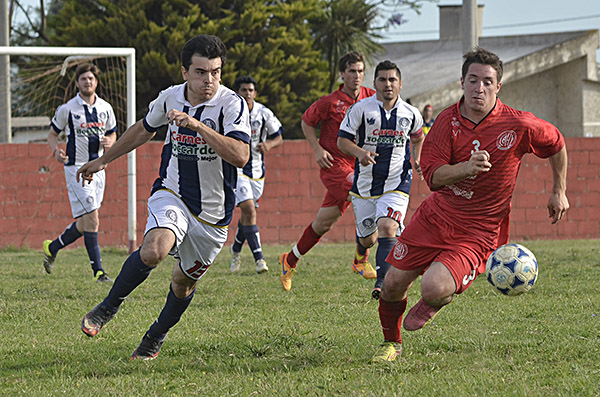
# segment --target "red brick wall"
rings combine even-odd
[[[52,157],[46,144],[0,144],[0,247],[13,246],[39,248],[44,239],[55,238],[72,221],[62,168]],[[569,153],[568,192],[571,208],[566,218],[557,225],[551,225],[547,218],[546,204],[552,184],[552,173],[547,161],[529,155],[524,158],[516,187],[511,218],[511,240],[541,239],[577,239],[600,238],[600,157],[593,154],[600,152],[600,138],[566,138]],[[324,192],[310,146],[304,141],[285,141],[284,145],[268,153],[266,157],[267,177],[264,195],[260,203],[258,218],[262,242],[290,244],[296,241],[306,226],[311,223],[320,205]],[[104,203],[100,211],[101,223],[99,237],[101,245],[128,246],[127,222],[127,162],[124,156],[110,165],[107,171],[107,186]],[[141,242],[147,214],[146,200],[158,169],[161,143],[152,142],[137,149],[137,215],[138,243]],[[323,237],[324,242],[354,241],[354,227],[351,207],[331,231]],[[429,192],[425,184],[417,179],[413,184],[407,222],[417,206]],[[236,225],[240,212],[236,210],[232,225]],[[229,241],[234,237],[230,232]]]

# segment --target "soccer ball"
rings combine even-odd
[[[515,296],[522,294],[530,290],[533,286],[537,278],[538,270],[538,263],[533,253],[525,247],[519,244],[511,243],[502,246],[495,250],[489,257],[486,264],[486,278],[493,287],[504,295]]]

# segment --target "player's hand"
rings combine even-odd
[[[186,113],[173,109],[166,114],[170,124],[174,124],[180,127],[189,128],[195,130],[198,126],[200,122]]]
[[[315,153],[316,161],[320,168],[327,169],[331,168],[333,165],[333,161],[334,159],[332,155],[327,151],[321,148],[319,149],[321,150],[315,151]]]
[[[414,167],[416,171],[420,177],[420,180],[424,181],[424,178],[421,166],[420,167],[420,162],[416,161],[414,161]]]
[[[64,150],[60,148],[56,148],[53,154],[57,162],[64,164],[68,161],[68,157],[65,154]]]
[[[363,150],[358,158],[359,161],[361,165],[366,166],[370,165],[371,164],[376,164],[375,157],[379,156],[378,155],[377,153],[371,151]]]
[[[565,193],[556,193],[552,192],[550,196],[547,205],[549,218],[552,219],[551,223],[554,224],[561,220],[566,213],[570,206],[567,198]]]
[[[270,150],[270,146],[265,142],[261,142],[257,144],[257,150],[261,153],[263,154],[269,151]]]
[[[109,149],[112,145],[113,144],[113,140],[105,136],[102,136],[100,139],[100,143],[104,148],[105,150]]]
[[[76,177],[76,182],[80,182],[80,175],[82,179],[82,186],[85,186],[85,182],[91,182],[93,179],[93,174],[100,171],[105,169],[106,165],[100,162],[99,158],[85,164],[77,170]]]
[[[467,171],[470,176],[474,176],[482,172],[487,172],[491,169],[492,165],[490,162],[490,156],[488,152],[484,150],[480,151],[473,151],[470,158],[467,163]]]

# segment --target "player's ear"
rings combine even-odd
[[[182,76],[184,81],[187,81],[188,77],[188,73],[187,69],[183,66],[181,68]]]

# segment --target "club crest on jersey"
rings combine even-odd
[[[457,119],[456,117],[453,117],[450,123],[451,125],[451,129],[454,136],[456,136],[461,132],[460,127],[460,123]]]
[[[346,178],[348,182],[352,183],[354,180],[354,172],[350,172],[352,173],[347,174]]]
[[[517,140],[517,135],[515,131],[511,130],[506,130],[501,133],[498,137],[496,143],[498,149],[503,150],[507,150],[514,146]]]
[[[98,118],[102,121],[106,121],[108,118],[108,112],[100,112],[98,116]]]
[[[362,221],[363,226],[368,229],[372,228],[375,224],[375,223],[373,218],[367,218]]]
[[[402,129],[405,129],[409,127],[411,122],[408,118],[402,117],[399,122]]]
[[[408,253],[408,248],[405,244],[398,241],[395,245],[393,251],[393,255],[394,259],[399,260],[403,259]]]
[[[175,211],[171,209],[168,209],[165,213],[165,215],[171,222],[176,223],[177,221],[177,215]]]
[[[253,120],[251,124],[252,124],[251,127],[253,131],[259,129],[261,125],[261,122],[258,120]]]
[[[210,128],[216,131],[217,131],[216,127],[216,123],[211,119],[206,119],[202,120],[202,124],[203,123]]]

